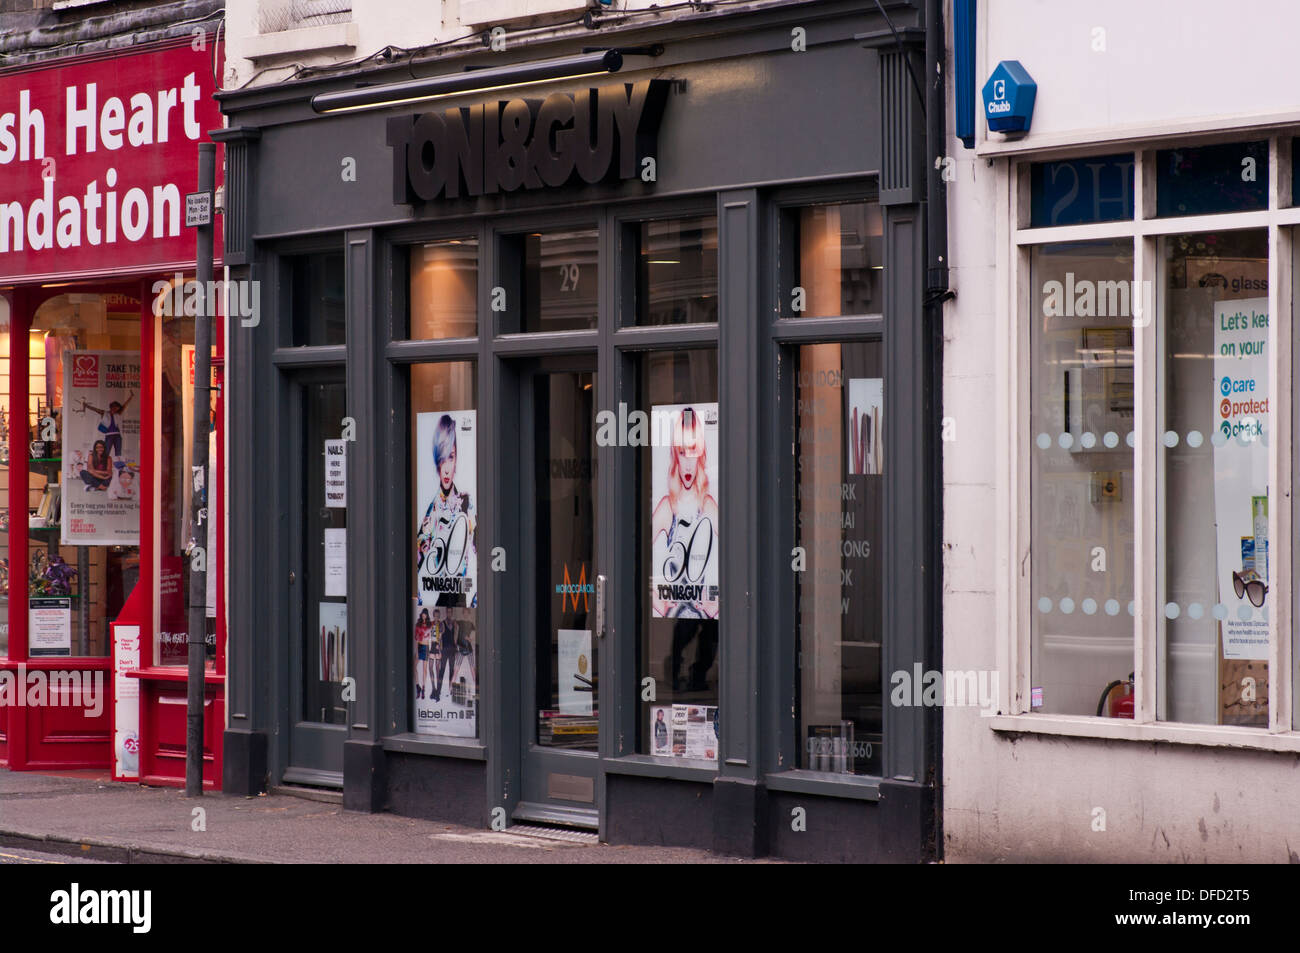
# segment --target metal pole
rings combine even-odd
[[[202,796],[206,637],[206,594],[207,560],[215,555],[206,552],[208,451],[210,427],[210,352],[212,337],[212,318],[217,303],[207,295],[213,275],[213,223],[210,215],[207,224],[197,226],[196,251],[196,279],[199,286],[198,302],[202,303],[195,320],[195,348],[192,465],[191,473],[182,476],[191,481],[191,521],[194,537],[190,542],[190,568],[188,602],[188,652],[186,766],[186,796]],[[198,145],[198,190],[212,195],[215,188],[215,143],[201,141]]]

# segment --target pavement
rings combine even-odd
[[[0,851],[18,856],[57,857],[113,863],[384,863],[409,864],[674,864],[740,863],[747,861],[696,849],[605,845],[578,834],[520,833],[520,827],[496,832],[392,815],[344,812],[340,803],[275,793],[251,799],[214,793],[188,800],[180,790],[112,782],[107,775],[94,772],[35,773],[0,770]]]

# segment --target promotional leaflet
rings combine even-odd
[[[415,726],[417,732],[468,737],[476,737],[477,691],[477,639],[475,610],[424,606],[414,606],[414,632]]]
[[[68,351],[64,361],[63,463],[62,468],[65,491],[62,496],[61,543],[65,545],[139,545],[139,528],[139,419],[140,355],[131,351]]]
[[[1217,431],[1213,438],[1215,523],[1216,531],[1218,602],[1228,610],[1220,622],[1224,659],[1266,660],[1269,656],[1267,609],[1269,577],[1268,499],[1268,445],[1272,420],[1269,406],[1267,341],[1269,317],[1266,297],[1215,302],[1214,309],[1214,397],[1213,418]]]
[[[718,756],[718,706],[675,704],[651,706],[649,733],[651,753],[656,756],[716,760]]]
[[[651,605],[653,618],[719,618],[718,554],[719,508],[715,493],[718,486],[718,403],[654,405],[651,415]]]

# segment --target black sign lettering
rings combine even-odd
[[[518,99],[388,119],[386,141],[393,150],[393,195],[395,204],[505,192],[562,186],[575,178],[593,184],[609,178],[628,179],[638,176],[641,159],[656,154],[657,135],[669,87],[667,80],[645,80],[570,93],[554,93],[542,101]]]

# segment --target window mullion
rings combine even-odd
[[[1160,304],[1148,290],[1158,287],[1155,239],[1140,238],[1135,248],[1134,271],[1138,300],[1143,303],[1134,323],[1135,371],[1134,456],[1135,510],[1134,515],[1135,603],[1135,721],[1140,724],[1156,721],[1158,636],[1161,630],[1160,575],[1163,565],[1158,546],[1161,496],[1158,491],[1159,374],[1162,363],[1159,358]],[[1137,181],[1140,189],[1145,175]]]
[[[1283,541],[1292,538],[1281,529],[1291,525],[1289,441],[1281,438],[1292,433],[1291,374],[1291,352],[1281,344],[1291,340],[1291,229],[1281,229],[1275,222],[1269,226],[1269,253],[1268,294],[1270,318],[1267,339],[1267,352],[1272,358],[1269,381],[1269,399],[1272,410],[1272,437],[1268,444],[1269,485],[1274,488],[1269,495],[1269,538]],[[1270,547],[1269,582],[1274,591],[1269,614],[1269,729],[1273,732],[1290,731],[1292,723],[1291,645],[1290,641],[1292,605],[1290,599],[1291,547],[1285,544]],[[1275,141],[1270,164],[1277,166],[1277,145]]]

